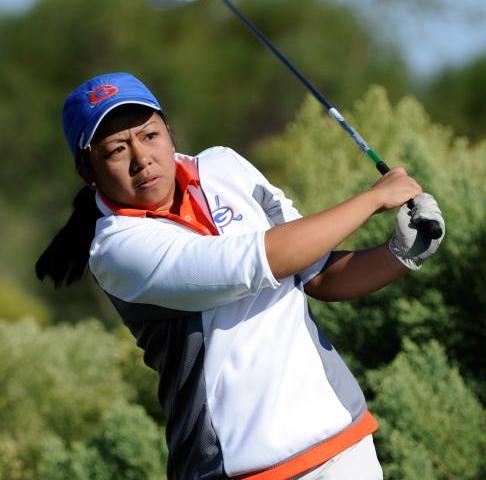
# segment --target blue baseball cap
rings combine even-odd
[[[63,129],[72,153],[75,157],[78,148],[85,149],[89,147],[96,130],[105,116],[116,107],[126,104],[137,104],[144,105],[158,111],[163,111],[157,99],[143,83],[132,75],[124,72],[117,72],[100,75],[88,80],[78,87],[66,98],[62,114]]]

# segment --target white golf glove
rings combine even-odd
[[[402,263],[411,270],[417,270],[421,268],[424,260],[436,252],[444,237],[445,231],[445,223],[437,203],[433,196],[427,193],[422,193],[413,200],[415,207],[411,210],[408,209],[407,205],[403,205],[399,210],[395,219],[395,234],[389,242],[389,248],[392,254]],[[440,224],[443,233],[441,237],[434,240],[423,238],[416,226],[423,220],[436,220]]]

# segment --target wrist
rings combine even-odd
[[[371,189],[366,191],[359,194],[363,199],[368,206],[370,210],[370,216],[376,213],[381,209],[382,209],[384,204],[380,197],[379,193],[375,189]]]

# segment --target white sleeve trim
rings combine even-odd
[[[257,232],[257,241],[259,244],[257,251],[259,252],[260,256],[260,260],[264,273],[265,278],[267,278],[270,283],[270,287],[274,289],[278,288],[281,284],[275,277],[270,267],[266,253],[265,240],[265,231]]]

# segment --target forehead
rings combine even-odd
[[[146,106],[133,104],[129,104],[120,106],[109,112],[99,125],[93,138],[93,143],[97,143],[112,135],[125,130],[141,126],[151,120],[162,123],[164,123],[159,114],[154,110]]]

